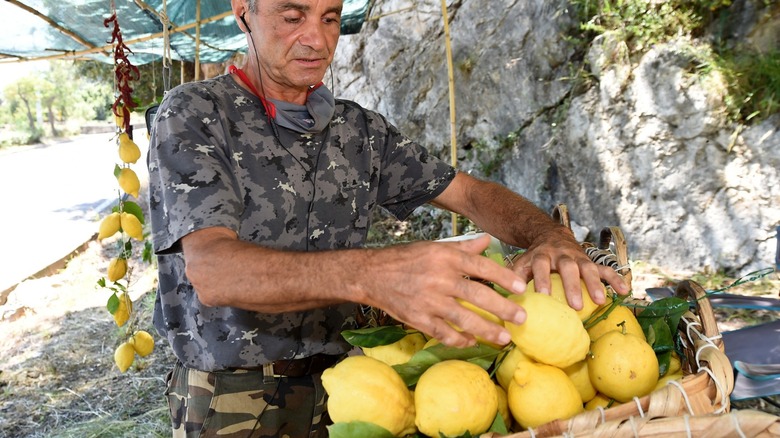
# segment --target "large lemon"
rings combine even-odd
[[[523,361],[531,361],[531,359],[523,353],[520,349],[515,346],[509,350],[507,354],[499,354],[496,359],[500,363],[497,368],[495,373],[496,379],[501,387],[505,390],[507,389],[516,369],[518,362]]]
[[[653,391],[659,378],[659,364],[653,348],[643,339],[633,334],[627,334],[617,331],[611,331],[604,334],[593,343],[587,360],[590,379],[597,391],[620,402],[626,402],[635,397],[641,397]]]
[[[459,299],[456,299],[459,304],[477,314],[482,318],[486,320],[502,326],[504,325],[503,320],[497,316],[467,301]],[[477,342],[484,344],[496,349],[501,349],[503,346],[488,341],[481,337],[477,336],[476,338]],[[461,331],[461,329],[457,325],[451,324],[456,330]]]
[[[595,397],[597,392],[590,380],[587,364],[587,360],[583,359],[583,360],[567,367],[563,369],[566,375],[572,380],[581,397],[583,404]]]
[[[535,427],[557,419],[567,419],[583,411],[583,404],[579,393],[570,379],[562,370],[556,367],[544,364],[529,362],[520,362],[518,365],[508,390],[508,404],[513,417],[523,428]]]
[[[508,298],[517,303],[525,309],[527,316],[526,321],[519,325],[505,321],[505,326],[510,333],[512,341],[525,354],[536,361],[562,368],[566,367],[584,359],[590,346],[590,339],[577,313],[567,305],[546,294],[526,292],[520,295],[512,295]]]
[[[583,307],[579,310],[575,310],[581,321],[585,320],[600,306],[592,300],[584,281],[580,278],[582,301]],[[565,293],[561,276],[557,273],[550,273],[551,286],[550,295],[563,304],[569,305]],[[528,284],[526,288],[526,293],[531,292],[536,292],[534,278]],[[606,290],[602,284],[602,292],[605,297],[606,295]]]
[[[423,348],[427,341],[423,334],[419,332],[415,332],[406,335],[405,337],[391,344],[374,347],[366,347],[362,348],[363,353],[367,356],[377,359],[391,366],[408,362],[411,357],[417,352]]]
[[[498,411],[498,396],[496,386],[486,371],[478,365],[462,360],[447,360],[435,364],[429,368],[420,376],[414,392],[414,398],[417,415],[415,422],[420,432],[431,437],[439,437],[441,433],[446,436],[459,436],[468,432],[473,436],[486,432],[492,424]]]
[[[413,396],[401,378],[393,368],[382,361],[366,356],[357,355],[347,357],[335,366],[324,371],[321,376],[323,386],[329,396],[327,404],[329,414],[333,422],[341,422],[360,421],[373,423],[386,429],[395,436],[402,436],[415,433],[415,412]]]
[[[587,329],[588,334],[590,337],[591,341],[595,341],[604,334],[610,331],[623,331],[625,326],[625,332],[639,337],[645,340],[645,335],[636,317],[631,309],[622,305],[618,305],[602,320]],[[605,313],[609,307],[609,303],[598,309],[593,315],[594,318],[599,317]]]

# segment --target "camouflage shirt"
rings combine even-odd
[[[200,303],[187,277],[179,239],[196,230],[213,226],[232,228],[242,240],[277,249],[308,251],[361,247],[366,240],[372,207],[382,206],[401,219],[442,192],[456,174],[454,169],[399,133],[385,118],[350,101],[336,100],[335,113],[328,127],[320,134],[300,134],[269,123],[259,99],[238,85],[228,74],[210,80],[184,84],[170,91],[159,109],[151,138],[148,158],[153,242],[159,265],[159,282],[154,320],[158,332],[170,342],[178,359],[186,366],[206,371],[259,366],[266,362],[321,353],[341,354],[349,348],[339,333],[354,323],[355,304],[346,304],[300,312],[265,314],[229,307],[208,307]]]

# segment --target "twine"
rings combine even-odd
[[[668,386],[669,384],[673,385],[679,389],[681,393],[686,406],[689,412],[693,415],[695,414],[692,407],[686,391],[683,386],[679,381],[675,380],[669,380],[667,383]]]
[[[601,406],[597,406],[597,407],[601,414],[601,424],[605,424],[606,422],[605,409]]]
[[[686,430],[686,434],[688,438],[692,438],[692,434],[689,421],[689,417],[687,414],[683,416]]]
[[[639,437],[638,431],[635,424],[634,420],[634,416],[630,416],[629,418],[629,422],[632,430],[634,434],[634,437]]]
[[[641,418],[645,418],[645,414],[642,408],[640,400],[636,395],[633,399],[636,404]]]
[[[741,438],[746,438],[746,436],[741,429],[740,426],[739,422],[735,414],[730,414],[729,416],[731,417],[732,421],[734,424],[734,428]]]

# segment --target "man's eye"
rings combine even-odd
[[[295,24],[299,23],[303,20],[299,17],[285,17],[285,21],[286,23]]]

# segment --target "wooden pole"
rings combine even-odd
[[[200,47],[201,25],[201,0],[197,0],[196,5],[196,29],[195,52],[195,67],[194,80],[196,81],[200,79]]]
[[[12,61],[0,61],[0,64],[33,61],[69,58],[74,58],[98,52],[109,52],[113,49],[113,45],[109,44],[104,46],[78,51],[74,51],[66,53],[43,57],[29,58],[23,58]],[[163,37],[163,32],[159,33],[124,41],[124,44],[128,46],[139,43]],[[233,15],[231,10],[200,21],[204,24],[220,20]],[[179,33],[185,33],[185,31],[197,26],[197,23],[190,23],[188,24],[174,27],[169,32],[170,34]]]
[[[444,31],[446,55],[447,59],[448,73],[449,99],[450,112],[451,152],[451,165],[457,168],[457,149],[456,126],[455,92],[454,83],[454,73],[451,44],[449,24],[446,0],[441,0],[441,4],[444,24]],[[452,225],[452,235],[455,236],[459,233],[457,223],[458,216],[454,211],[451,215]]]

